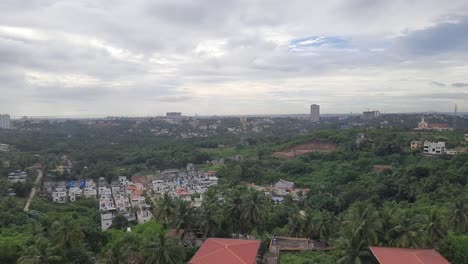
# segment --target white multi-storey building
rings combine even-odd
[[[11,129],[11,123],[10,116],[7,114],[0,114],[0,129]]]
[[[316,104],[312,104],[310,107],[310,120],[313,122],[318,122],[320,119],[320,106]]]
[[[428,154],[437,155],[446,154],[446,151],[445,142],[434,142],[426,141],[424,142],[423,153]]]

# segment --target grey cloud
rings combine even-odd
[[[459,88],[464,87],[468,87],[468,83],[453,83],[452,86],[455,87]]]
[[[361,82],[340,83],[340,77],[364,75],[368,80],[362,89],[369,90],[373,85],[377,87],[403,70],[413,74],[398,90],[409,94],[423,88],[413,87],[412,83],[426,82],[433,77],[419,76],[426,71],[441,73],[431,85],[441,87],[450,80],[463,80],[463,77],[446,75],[450,68],[466,66],[466,18],[459,18],[460,24],[440,23],[436,19],[450,15],[449,8],[460,10],[460,0],[454,0],[449,7],[437,0],[390,1],[374,0],[315,2],[310,1],[250,0],[228,1],[189,1],[117,0],[110,4],[106,1],[0,0],[0,26],[19,27],[39,31],[48,37],[44,40],[37,40],[6,34],[0,35],[0,86],[0,92],[26,99],[25,107],[37,101],[65,100],[70,108],[84,109],[88,106],[98,112],[104,107],[103,101],[115,100],[124,112],[128,101],[140,108],[150,109],[153,101],[168,102],[182,108],[186,107],[185,101],[214,100],[209,95],[200,99],[192,89],[200,89],[209,94],[211,89],[218,91],[225,86],[241,88],[234,99],[221,93],[215,97],[221,112],[224,106],[235,99],[248,98],[252,104],[237,111],[255,111],[261,96],[252,96],[247,86],[257,83],[266,87],[261,94],[279,100],[283,98],[300,102],[302,98],[317,96],[337,100],[351,100],[356,91],[344,99],[336,94],[360,86]],[[350,47],[344,49],[323,47],[299,52],[289,52],[288,43],[292,40],[311,36],[335,37],[350,39]],[[83,86],[49,82],[45,85],[27,83],[24,79],[29,72],[38,72],[58,78],[77,75],[96,79],[97,84]],[[389,40],[388,35],[400,32],[402,28],[408,28],[407,35]],[[92,40],[105,44],[109,48],[89,45]],[[336,76],[332,86],[319,77],[331,79]],[[359,103],[364,106],[371,99],[364,97]],[[204,51],[195,51],[200,44],[206,45]],[[151,62],[154,57],[161,58],[162,63]],[[217,41],[224,43],[218,47],[210,44]],[[210,54],[217,49],[222,55]],[[336,7],[344,13],[335,13]],[[448,44],[441,41],[446,36]],[[285,87],[286,92],[281,93],[281,87]],[[287,107],[278,110],[291,111]],[[310,92],[299,91],[310,88]]]
[[[447,85],[444,83],[435,81],[431,81],[430,84],[436,86],[440,87],[444,87]]]
[[[182,102],[191,100],[192,98],[191,96],[181,95],[179,96],[164,96],[154,97],[155,101],[164,102]]]
[[[418,55],[432,55],[449,52],[455,52],[461,50],[468,50],[468,15],[467,17],[457,18],[458,22],[444,22],[428,28],[410,32],[406,35],[397,39],[396,47],[402,51],[412,53]]]
[[[83,102],[84,100],[97,101],[101,98],[107,96],[114,92],[108,88],[92,86],[90,87],[70,87],[66,88],[54,86],[39,86],[32,88],[31,92],[33,97],[43,102],[47,102],[51,103],[58,102]]]

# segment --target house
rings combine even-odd
[[[417,150],[422,148],[423,146],[423,142],[421,141],[411,141],[411,145],[410,145],[412,150]]]
[[[433,249],[414,249],[398,248],[376,247],[369,247],[372,253],[380,264],[392,264],[396,263],[413,264],[449,264],[450,262],[448,261],[436,251]]]
[[[67,193],[65,188],[59,188],[61,187],[57,188],[56,188],[54,192],[52,192],[52,198],[53,202],[60,203],[65,203],[67,200]]]
[[[446,154],[446,151],[445,142],[432,142],[426,141],[424,142],[423,153],[433,155],[437,155]]]
[[[8,174],[8,180],[13,183],[20,182],[25,182],[26,180],[27,174],[26,172],[17,170],[18,171],[13,172]]]
[[[221,263],[238,264],[255,264],[256,262],[258,251],[260,247],[261,241],[257,240],[223,239],[225,238],[210,238],[205,241],[197,252],[188,263],[191,264],[217,264]]]
[[[115,218],[115,214],[113,212],[110,212],[106,213],[101,213],[101,229],[104,231],[108,229],[112,224],[113,219]]]
[[[464,137],[465,141],[468,141],[468,134],[464,134]]]
[[[10,148],[11,147],[7,144],[0,144],[0,152],[8,152]]]

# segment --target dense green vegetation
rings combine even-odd
[[[125,121],[115,127],[89,126],[70,121],[58,124],[26,125],[24,130],[0,132],[0,142],[15,145],[15,150],[8,153],[0,153],[0,256],[0,263],[91,263],[95,260],[99,263],[185,263],[194,253],[195,237],[190,237],[191,242],[185,248],[164,235],[167,229],[182,229],[207,237],[240,237],[252,235],[263,241],[261,254],[266,253],[267,244],[272,235],[308,237],[334,247],[332,251],[281,255],[281,263],[375,263],[367,247],[372,245],[398,247],[435,248],[453,263],[467,263],[468,213],[468,152],[453,156],[428,157],[409,149],[410,140],[438,140],[447,142],[449,148],[467,146],[462,132],[416,132],[399,129],[322,129],[303,135],[278,129],[278,134],[250,135],[249,145],[239,145],[241,135],[218,134],[207,138],[179,139],[167,136],[155,136],[147,132],[146,123],[139,127]],[[217,171],[221,185],[205,193],[201,208],[194,208],[190,203],[164,196],[153,204],[154,221],[138,226],[116,219],[112,229],[103,233],[98,227],[100,222],[96,201],[83,199],[73,203],[57,205],[41,199],[34,200],[28,213],[22,211],[22,206],[34,179],[33,173],[26,184],[9,185],[5,176],[13,170],[23,170],[38,162],[45,164],[46,173],[60,163],[64,154],[76,162],[70,174],[46,176],[64,179],[93,178],[105,177],[109,180],[119,175],[153,173],[158,170],[183,167],[189,162]],[[294,181],[298,187],[310,188],[310,192],[297,201],[287,197],[282,204],[273,204],[263,193],[244,187],[248,182],[269,186],[280,179]],[[329,153],[314,152],[288,159],[273,158],[271,154],[286,147],[312,141],[329,142],[338,145],[337,151]],[[210,166],[206,160],[226,158],[223,165]],[[10,187],[20,197],[8,197]],[[385,170],[376,170],[373,165],[387,165]],[[359,134],[363,134],[365,139],[357,140]],[[228,158],[241,154],[241,159]],[[128,225],[132,228],[132,232],[125,232]],[[9,161],[9,168],[3,165],[5,161]]]

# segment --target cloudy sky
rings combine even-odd
[[[366,109],[379,109],[386,112],[451,111],[456,103],[461,110],[468,111],[468,0],[326,0],[241,0],[235,1],[213,0],[166,0],[0,0],[0,111],[14,115],[156,115],[171,111],[181,111],[185,114],[272,114],[307,113],[310,103],[319,103],[324,113],[359,112]]]

